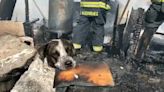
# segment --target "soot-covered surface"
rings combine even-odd
[[[115,58],[109,58],[106,53],[100,54],[94,54],[91,52],[87,52],[85,51],[80,54],[79,54],[74,58],[76,59],[78,63],[85,62],[89,62],[102,63],[104,62],[108,64],[111,70],[115,82],[115,86],[106,88],[107,87],[97,87],[98,89],[96,89],[94,90],[95,87],[91,87],[75,86],[71,86],[64,91],[69,92],[164,92],[164,65],[154,64],[136,63],[135,61],[131,60],[122,60]],[[102,90],[100,89],[104,89]],[[59,92],[61,92],[60,90]]]
[[[115,83],[115,86],[106,88],[107,87],[91,87],[77,86],[73,86],[57,88],[58,89],[57,92],[164,92],[164,64],[156,63],[153,62],[154,61],[151,56],[151,58],[144,58],[147,60],[153,60],[148,63],[138,63],[132,60],[121,60],[117,58],[107,57],[107,54],[99,54],[99,55],[91,53],[90,51],[86,50],[87,51],[83,51],[75,57],[75,58],[78,63],[85,62],[89,62],[102,63],[104,62],[108,64],[111,69]],[[154,53],[156,54],[150,55],[156,58],[158,56],[154,56],[158,54]],[[163,58],[159,58],[160,61],[164,61]],[[39,35],[40,39],[43,39],[43,37]],[[153,64],[151,64],[152,61]]]

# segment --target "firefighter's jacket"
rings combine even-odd
[[[86,16],[98,16],[101,10],[109,10],[112,8],[108,5],[107,1],[108,3],[108,0],[81,0],[80,5],[81,9],[80,14]]]
[[[153,5],[156,10],[159,11],[163,12],[164,14],[164,0],[151,0],[151,2],[155,5]]]
[[[164,0],[151,0],[152,3],[159,3],[164,2]]]

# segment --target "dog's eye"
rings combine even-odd
[[[55,53],[52,53],[52,57],[54,58],[58,58],[60,55],[60,53],[56,51]]]
[[[68,54],[70,49],[68,47],[67,49],[66,47],[66,51]]]
[[[65,48],[68,55],[73,56],[74,56],[74,51],[73,47],[67,47]]]
[[[71,53],[71,48],[67,47],[65,49],[68,54],[70,55]]]

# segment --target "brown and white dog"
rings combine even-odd
[[[66,69],[74,68],[76,66],[76,62],[75,61],[72,57],[73,56],[75,52],[73,48],[73,46],[71,42],[63,39],[54,39],[52,40],[46,44],[42,46],[42,47],[38,49],[38,51],[40,55],[40,57],[42,60],[47,62],[49,66],[63,70],[68,70]]]

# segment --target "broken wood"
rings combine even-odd
[[[23,22],[19,22],[7,21],[0,21],[0,35],[9,34],[14,35],[20,37],[25,36]]]

